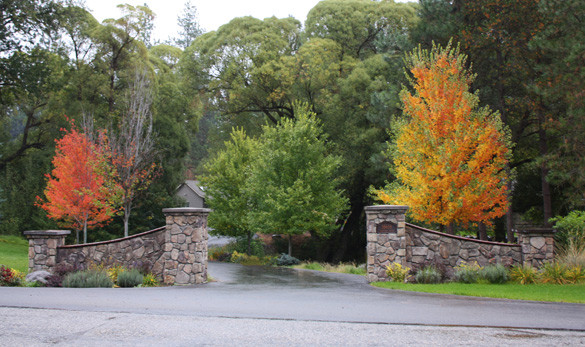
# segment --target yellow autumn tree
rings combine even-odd
[[[394,141],[389,152],[394,165],[392,170],[397,180],[384,189],[374,192],[383,203],[409,205],[412,218],[418,221],[437,223],[449,228],[456,223],[482,222],[489,225],[491,220],[504,214],[507,208],[506,173],[505,169],[510,151],[509,135],[497,112],[492,112],[488,107],[480,108],[478,95],[470,92],[470,86],[475,76],[465,67],[466,57],[449,44],[445,49],[435,45],[430,51],[419,48],[407,56],[407,68],[410,72],[409,78],[413,91],[403,88],[400,96],[403,104],[404,122],[398,122],[394,130]]]

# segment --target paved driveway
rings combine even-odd
[[[423,294],[384,290],[369,286],[362,276],[335,274],[278,268],[248,267],[233,264],[209,263],[209,273],[217,281],[200,286],[123,289],[20,288],[0,288],[0,345],[29,344],[80,344],[99,345],[104,343],[133,344],[246,344],[395,345],[416,343],[429,344],[569,344],[585,344],[585,305],[544,303]]]

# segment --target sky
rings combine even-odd
[[[320,0],[191,0],[192,4],[197,8],[200,25],[206,32],[215,30],[222,25],[227,23],[232,19],[249,15],[261,19],[274,16],[278,18],[284,18],[290,15],[304,23],[308,13]],[[177,17],[183,11],[185,0],[85,0],[86,5],[98,21],[102,21],[107,18],[121,18],[121,13],[116,6],[122,3],[127,3],[133,6],[146,4],[156,13],[155,26],[153,33],[153,38],[163,41],[177,34],[180,29],[177,24]],[[408,0],[397,0],[402,3]]]
[[[291,15],[304,23],[307,14],[320,0],[295,0],[291,1],[271,0],[191,0],[192,4],[197,8],[200,25],[206,31],[212,31],[234,18],[249,15],[261,19],[273,16],[281,18]],[[170,36],[174,36],[180,29],[177,24],[177,17],[183,11],[185,0],[85,0],[86,5],[98,21],[102,21],[107,18],[121,18],[121,13],[116,6],[121,3],[127,3],[133,6],[146,4],[156,13],[155,26],[153,34],[155,39],[164,40]]]

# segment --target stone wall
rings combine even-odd
[[[58,248],[58,263],[73,265],[80,265],[86,268],[92,264],[114,265],[116,264],[123,265],[127,267],[138,266],[143,264],[153,269],[153,274],[160,280],[162,280],[162,271],[155,271],[154,265],[160,263],[164,254],[164,250],[166,227],[162,227],[153,230],[118,239],[107,241],[75,245],[63,245]]]
[[[28,259],[29,257],[29,272],[40,271],[38,270],[52,271],[57,262],[57,248],[65,244],[65,237],[71,233],[67,230],[34,230],[32,231],[24,231],[24,235],[28,238],[29,242]]]
[[[407,223],[406,226],[407,244],[405,265],[411,268],[420,268],[426,265],[435,263],[444,265],[447,277],[451,278],[454,274],[454,267],[464,262],[471,263],[476,262],[481,266],[485,266],[491,264],[498,264],[510,265],[522,263],[522,253],[520,245],[484,241],[471,239],[443,233],[423,228]]]
[[[78,245],[64,245],[64,238],[68,231],[28,231],[24,233],[29,239],[29,271],[42,270],[52,271],[57,264],[61,263],[66,264],[88,266],[92,263],[110,265],[117,264],[129,267],[145,265],[149,266],[158,280],[168,285],[177,284],[183,285],[203,283],[207,281],[207,216],[211,210],[200,208],[171,208],[162,210],[166,217],[166,226],[146,232],[115,240]]]
[[[477,262],[481,266],[498,263],[509,265],[528,263],[534,266],[540,266],[544,262],[554,260],[554,244],[553,231],[549,229],[532,229],[518,232],[519,244],[509,244],[477,240],[446,234],[405,223],[405,214],[408,208],[407,206],[378,205],[365,207],[367,222],[367,278],[370,282],[388,280],[384,269],[391,263],[396,263],[412,268],[420,267],[433,264],[440,264],[444,265],[447,277],[452,277],[456,266],[465,261],[469,263]]]
[[[207,273],[208,251],[207,243],[208,239],[207,222],[207,217],[210,211],[209,209],[199,208],[170,208],[162,210],[166,217],[165,252],[164,262],[155,265],[158,271],[158,266],[162,266],[162,271],[164,283],[187,284],[194,284],[205,283],[207,280]]]
[[[550,229],[540,228],[532,228],[534,229],[518,230],[518,241],[522,248],[523,257],[523,261],[530,264],[535,267],[541,266],[544,262],[549,262],[554,260],[554,231]]]
[[[386,266],[393,262],[401,263],[403,266],[406,262],[406,245],[405,220],[405,214],[408,208],[407,206],[394,206],[381,205],[377,206],[369,206],[365,208],[367,223],[367,278],[369,282],[382,281],[387,279],[386,272]]]

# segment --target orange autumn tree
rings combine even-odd
[[[99,146],[91,142],[87,136],[73,126],[70,131],[65,130],[65,135],[57,141],[56,153],[52,161],[54,168],[51,173],[46,175],[48,179],[47,186],[44,192],[46,199],[37,198],[37,205],[46,211],[49,218],[60,220],[61,226],[74,228],[77,233],[77,243],[79,243],[79,231],[83,229],[83,242],[87,243],[87,230],[104,224],[110,220],[116,212],[115,206],[119,189],[112,179],[114,174],[110,165],[105,151]]]
[[[492,112],[488,107],[480,108],[478,95],[469,91],[475,76],[465,67],[466,57],[449,44],[445,49],[435,45],[431,51],[418,49],[406,57],[407,67],[412,75],[408,77],[414,90],[403,89],[400,95],[406,120],[397,123],[395,129],[395,140],[389,152],[394,164],[393,172],[397,180],[383,190],[374,191],[377,197],[385,203],[409,205],[411,217],[418,221],[438,223],[450,233],[454,224],[482,223],[490,225],[492,219],[504,215],[508,204],[506,188],[506,164],[509,156],[510,138],[497,112]]]

